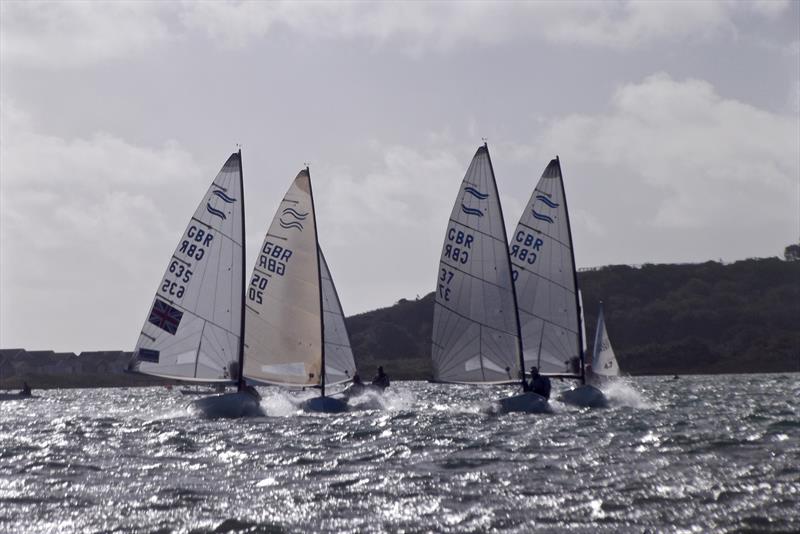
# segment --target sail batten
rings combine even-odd
[[[519,332],[505,229],[495,180],[487,147],[482,146],[477,151],[463,180],[448,222],[438,270],[432,338],[432,355],[435,381],[453,383],[504,383],[518,379],[520,372]]]
[[[139,336],[129,369],[150,375],[197,382],[227,382],[232,381],[231,370],[238,357],[240,335],[242,295],[240,289],[244,251],[241,242],[234,237],[241,234],[244,222],[239,153],[234,153],[228,159],[212,183],[192,216],[168,263]]]

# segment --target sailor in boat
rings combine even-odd
[[[388,375],[386,375],[382,366],[379,366],[377,373],[373,378],[371,384],[381,389],[381,391],[388,387],[390,383]]]
[[[566,372],[571,374],[580,375],[580,358],[576,356],[570,359],[565,361],[566,367]]]
[[[551,384],[549,378],[540,374],[537,367],[531,367],[531,380],[526,390],[537,394],[549,400],[551,388]]]
[[[343,392],[346,398],[355,397],[360,396],[364,391],[365,387],[362,381],[358,372],[355,372],[352,378],[350,386]]]

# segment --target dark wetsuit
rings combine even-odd
[[[379,373],[374,377],[372,381],[372,385],[379,387],[382,389],[384,389],[389,386],[389,380],[388,376],[384,373]]]
[[[539,375],[532,378],[532,379],[528,390],[540,395],[546,399],[550,398],[551,384],[549,378],[545,376]]]

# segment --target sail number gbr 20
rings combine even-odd
[[[266,240],[261,250],[256,270],[254,270],[250,285],[248,289],[248,299],[259,304],[263,304],[263,292],[266,288],[270,279],[257,271],[260,270],[280,276],[285,274],[287,265],[292,255],[292,250]]]

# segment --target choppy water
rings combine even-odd
[[[0,530],[9,532],[204,531],[293,532],[342,531],[442,532],[531,531],[619,532],[800,531],[800,374],[632,379],[609,392],[614,406],[605,410],[575,409],[554,402],[555,415],[493,415],[486,410],[486,400],[510,393],[511,389],[396,383],[383,401],[374,400],[345,415],[313,415],[296,412],[291,394],[262,389],[268,417],[233,421],[202,420],[186,412],[187,397],[161,388],[42,391],[40,399],[0,403]]]

